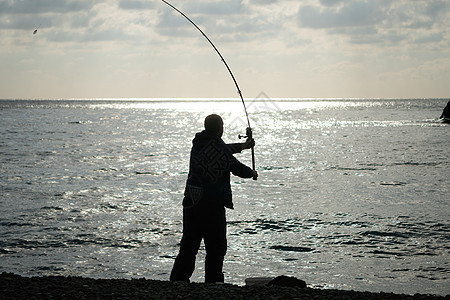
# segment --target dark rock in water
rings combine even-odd
[[[286,246],[283,245],[277,245],[269,247],[269,249],[284,251],[302,252],[310,252],[315,250],[315,249],[307,247]]]
[[[268,283],[268,285],[280,286],[289,287],[295,287],[306,288],[306,282],[297,278],[293,277],[285,276],[286,275],[282,275],[275,278]]]
[[[445,120],[446,119],[450,119],[450,101],[449,101],[443,111],[440,117],[440,118]]]

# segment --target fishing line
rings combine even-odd
[[[204,36],[214,49],[217,53],[226,67],[236,87],[244,108],[245,113],[247,121],[248,127],[246,131],[246,136],[249,140],[253,138],[248,114],[244,99],[242,93],[236,80],[230,68],[222,55],[217,48],[204,32],[186,15],[174,6],[168,2],[164,0],[161,1],[165,3],[184,17]],[[255,166],[254,147],[251,148],[252,160],[252,168],[255,172]],[[253,178],[255,180],[257,179]]]

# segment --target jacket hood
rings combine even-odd
[[[193,140],[193,147],[197,149],[201,149],[202,148],[210,142],[215,139],[220,139],[217,135],[209,131],[205,130],[201,131],[203,132],[196,133],[196,134]]]

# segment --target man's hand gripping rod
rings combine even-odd
[[[246,130],[246,135],[238,135],[238,137],[239,139],[244,138],[246,138],[251,141],[253,138],[252,134],[252,130],[251,127],[247,127]],[[252,167],[253,171],[257,171],[255,169],[255,163],[254,150],[254,146],[251,147],[252,163]],[[257,180],[257,177],[255,176],[254,175],[253,180]]]

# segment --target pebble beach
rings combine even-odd
[[[450,299],[450,295],[444,296],[415,294],[411,295],[388,293],[377,293],[337,290],[259,285],[251,286],[241,286],[226,284],[211,284],[175,282],[142,279],[95,279],[79,277],[46,276],[42,277],[25,277],[9,273],[1,273],[0,278],[0,299],[126,299],[415,299]]]

